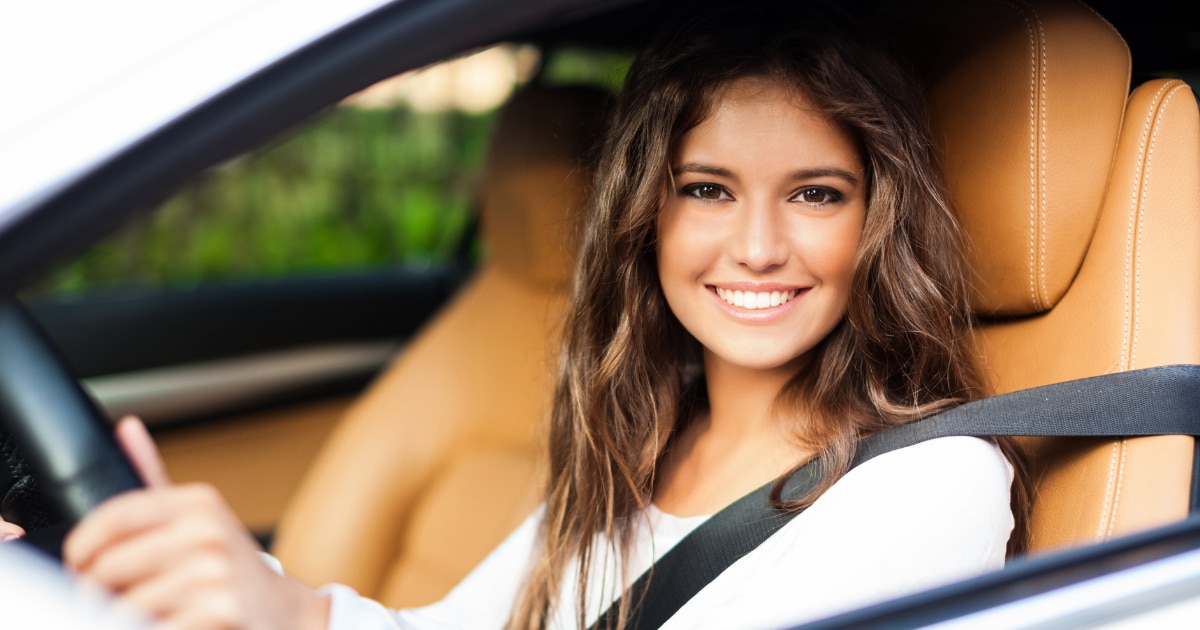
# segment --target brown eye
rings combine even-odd
[[[682,192],[686,195],[705,201],[715,201],[729,198],[728,194],[722,186],[710,183],[695,183],[684,187]]]
[[[800,190],[795,199],[802,202],[813,205],[822,205],[838,201],[842,198],[841,194],[834,190],[824,187],[814,186]]]

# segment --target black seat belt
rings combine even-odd
[[[954,436],[1001,436],[1126,437],[1165,435],[1200,435],[1200,365],[1175,365],[1111,374],[1044,386],[975,401],[861,439],[851,467],[855,467],[879,455],[936,438]],[[629,630],[659,628],[700,590],[741,557],[749,553],[800,513],[779,511],[770,504],[771,482],[724,508],[694,530],[654,564],[592,626],[593,630],[614,627],[620,608],[628,597],[642,600],[629,612]],[[818,458],[799,468],[785,484],[781,495],[785,500],[804,496],[819,478],[821,462]],[[1200,459],[1200,446],[1193,457],[1191,508],[1194,512],[1200,503],[1200,479],[1195,462]]]

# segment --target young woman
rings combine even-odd
[[[122,423],[119,436],[152,488],[117,498],[94,512],[68,539],[64,555],[73,569],[121,594],[131,605],[180,627],[399,628],[450,627],[585,628],[594,622],[634,579],[709,515],[820,454],[828,459],[818,489],[804,497],[775,497],[779,510],[807,509],[707,586],[666,624],[673,628],[781,626],[1002,566],[1006,551],[1023,545],[1024,485],[1009,442],[949,437],[885,454],[847,473],[857,439],[982,395],[984,386],[973,365],[966,275],[958,235],[938,169],[918,86],[891,57],[811,16],[798,17],[778,8],[709,12],[674,23],[642,54],[631,70],[605,143],[576,276],[550,432],[550,476],[544,504],[445,600],[428,608],[392,613],[340,586],[316,594],[269,570],[220,499],[205,489],[171,487],[140,424]]]

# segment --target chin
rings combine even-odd
[[[759,352],[748,352],[741,348],[739,352],[713,353],[715,359],[720,362],[739,369],[766,372],[774,372],[782,370],[790,370],[795,371],[799,369],[807,352],[795,353],[779,353],[780,348],[776,345]]]

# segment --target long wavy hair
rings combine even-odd
[[[509,627],[545,628],[568,578],[578,583],[577,626],[585,628],[588,578],[597,562],[595,542],[600,535],[625,567],[636,525],[651,501],[656,471],[674,437],[706,403],[700,347],[670,311],[659,284],[656,260],[656,220],[668,192],[671,159],[683,135],[708,117],[723,87],[746,77],[765,79],[798,91],[857,143],[867,172],[868,201],[865,225],[857,253],[846,316],[778,395],[775,407],[794,420],[796,437],[825,458],[820,484],[810,495],[786,500],[779,493],[787,474],[778,480],[771,498],[782,511],[805,508],[847,472],[858,438],[985,395],[985,386],[974,362],[968,277],[960,232],[954,219],[931,137],[921,87],[898,61],[864,36],[808,14],[802,23],[792,10],[778,6],[706,11],[675,21],[640,54],[630,71],[610,123],[597,172],[565,327],[549,435],[549,476],[539,548]],[[1021,457],[1008,439],[997,441],[1017,470],[1013,508],[1017,526],[1010,540],[1011,553],[1024,549],[1027,491]],[[625,628],[629,606],[623,606],[614,626]],[[579,563],[574,575],[566,575],[573,559]]]

